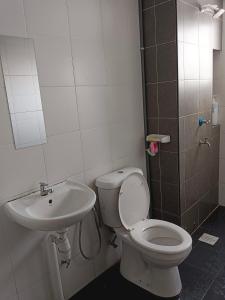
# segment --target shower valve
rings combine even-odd
[[[199,141],[199,144],[202,145],[207,145],[210,149],[211,145],[208,139],[208,138],[204,138],[204,139]]]

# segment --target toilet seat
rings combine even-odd
[[[139,173],[133,173],[126,178],[123,182],[120,189],[119,196],[118,204],[119,214],[120,220],[124,228],[128,230],[128,231],[132,229],[136,223],[147,218],[149,213],[150,201],[150,195],[147,181],[143,175]]]
[[[146,219],[147,220],[141,221],[134,225],[130,233],[131,238],[139,247],[145,251],[153,251],[158,253],[170,255],[171,254],[177,254],[182,252],[192,247],[192,240],[189,234],[185,230],[178,226],[169,222],[163,221],[162,220]]]
[[[148,218],[148,214],[150,203],[150,196],[147,182],[143,175],[139,173],[133,173],[126,178],[122,184],[120,189],[118,205],[120,219],[125,231],[131,234],[127,234],[140,250],[148,253],[158,253],[158,255],[173,255],[180,254],[192,247],[192,240],[189,234],[182,228],[172,223],[160,220],[150,219]]]

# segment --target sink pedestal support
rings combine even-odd
[[[47,242],[47,246],[48,258],[50,273],[52,288],[54,299],[55,300],[65,300],[63,290],[61,277],[58,258],[58,253],[59,251],[59,255],[63,258],[61,260],[61,264],[66,264],[66,267],[68,267],[71,261],[71,249],[69,241],[67,235],[67,229],[64,230],[53,234],[48,235]]]

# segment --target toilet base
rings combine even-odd
[[[124,277],[129,281],[148,291],[152,294],[164,298],[171,298],[176,297],[180,294],[182,287],[181,281],[179,273],[178,267],[166,268],[160,268],[154,265],[149,262],[144,261],[143,257],[139,251],[126,243],[123,242],[121,262],[120,267],[120,271],[123,277]]]

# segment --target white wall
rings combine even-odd
[[[221,205],[225,206],[225,20],[223,16],[222,42],[222,51],[215,51],[214,54],[214,94],[218,96],[220,116],[220,122],[221,126],[220,135],[220,162],[219,160],[220,168],[220,174],[219,181],[220,185],[219,200],[220,205]]]
[[[0,237],[0,299],[9,300],[51,300],[51,292],[44,248],[44,234],[27,230],[10,221],[4,214],[2,204],[17,195],[37,188],[40,181],[46,181],[53,184],[72,176],[76,179],[92,186],[96,177],[114,169],[130,165],[144,168],[144,139],[139,42],[138,7],[138,0],[0,0],[0,34],[13,36],[30,37],[34,39],[41,92],[48,139],[48,144],[15,151],[14,147],[3,81],[0,74]],[[65,294],[68,298],[116,261],[118,257],[114,250],[107,246],[108,232],[103,230],[104,237],[103,248],[100,256],[91,262],[84,261],[79,255],[76,230],[70,230],[71,240],[74,246],[72,267],[67,271],[62,271]],[[89,254],[94,252],[97,246],[97,235],[93,225],[93,220],[90,216],[85,223],[85,247]]]

